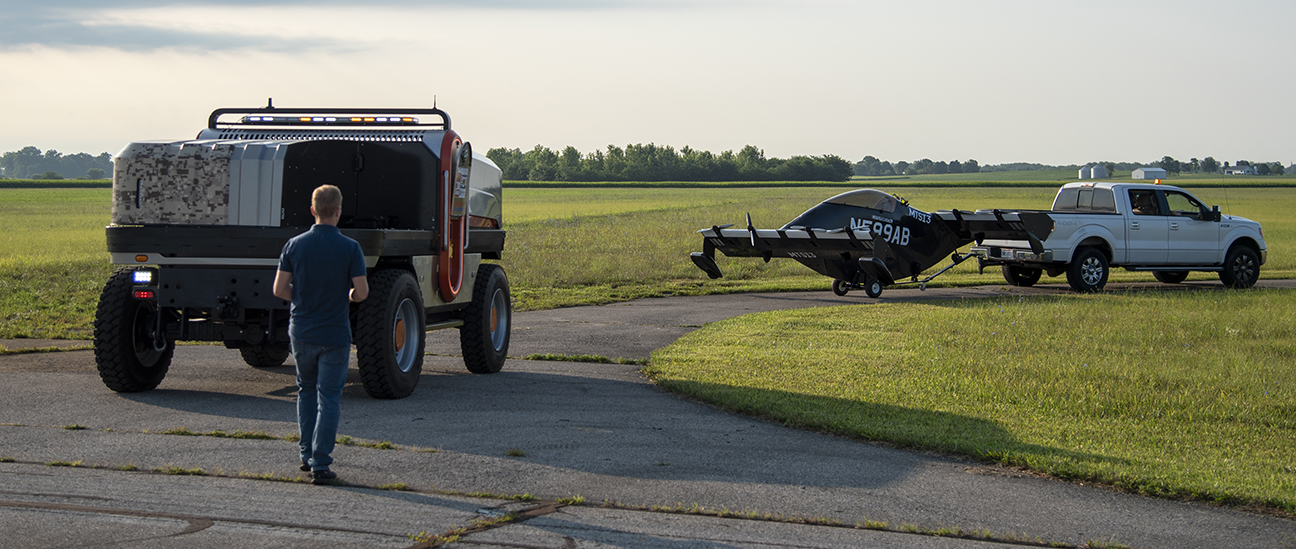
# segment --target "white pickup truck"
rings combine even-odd
[[[1071,288],[1081,292],[1098,292],[1105,286],[1111,266],[1134,271],[1150,271],[1162,283],[1179,283],[1192,271],[1218,272],[1223,284],[1232,288],[1249,288],[1257,282],[1260,266],[1266,262],[1267,249],[1260,223],[1240,217],[1221,215],[1218,205],[1209,209],[1184,189],[1167,185],[1120,183],[1069,183],[1060,188],[1049,215],[1054,221],[1054,231],[1042,242],[984,240],[970,250],[978,258],[980,267],[999,265],[1007,282],[1020,286],[1032,286],[1044,272],[1053,277],[1065,273]]]

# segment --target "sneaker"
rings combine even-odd
[[[307,461],[302,461],[301,466],[300,464],[299,470],[303,472],[309,472],[311,471],[311,467]]]
[[[337,474],[327,469],[317,470],[312,472],[312,484],[319,485],[330,484],[337,479]]]

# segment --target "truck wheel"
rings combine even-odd
[[[1093,248],[1082,248],[1076,252],[1071,262],[1067,267],[1067,279],[1070,286],[1077,292],[1089,293],[1101,291],[1107,281],[1109,274],[1109,267],[1107,258],[1100,250]]]
[[[1224,285],[1232,288],[1243,289],[1250,288],[1257,282],[1260,264],[1258,255],[1252,248],[1242,245],[1234,245],[1227,253],[1223,269],[1219,275]]]
[[[395,399],[408,397],[418,384],[424,357],[425,343],[425,309],[418,284],[412,275],[402,270],[383,270],[370,277],[370,295],[358,307],[355,340],[358,366],[365,390],[372,398]]]
[[[94,354],[99,373],[106,386],[115,392],[141,392],[156,388],[167,374],[174,350],[174,341],[166,341],[160,350],[154,344],[154,335],[157,325],[157,305],[151,301],[135,300],[132,295],[132,274],[136,269],[127,268],[116,271],[105,285],[97,308],[94,324]]]
[[[864,286],[865,294],[871,298],[878,298],[882,292],[883,286],[879,279],[875,277],[869,277]]]
[[[1001,268],[1003,276],[1008,283],[1015,286],[1024,287],[1030,287],[1039,281],[1042,273],[1042,269],[1035,269],[1012,265],[1003,265]]]
[[[249,366],[260,368],[268,368],[277,367],[283,365],[290,353],[290,347],[274,344],[261,344],[256,346],[244,347],[239,349],[243,359]]]
[[[1186,271],[1154,271],[1153,276],[1160,282],[1167,284],[1177,284],[1185,280],[1190,272]]]
[[[846,296],[848,293],[850,288],[848,283],[844,280],[839,279],[835,279],[832,284],[832,290],[835,295],[840,296]]]
[[[472,302],[464,312],[464,325],[460,327],[461,349],[467,369],[471,372],[481,374],[495,373],[500,371],[506,359],[511,331],[511,299],[507,275],[500,265],[484,263],[479,266],[473,292]]]

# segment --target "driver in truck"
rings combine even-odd
[[[1151,191],[1130,190],[1131,202],[1134,206],[1134,214],[1139,215],[1160,215],[1155,193]]]
[[[323,184],[312,192],[311,211],[316,221],[310,230],[289,240],[284,246],[273,286],[273,295],[292,302],[289,332],[296,367],[298,392],[297,405],[300,439],[301,471],[310,471],[313,484],[326,484],[338,477],[330,468],[340,414],[340,397],[346,381],[351,345],[349,302],[362,302],[369,294],[364,256],[359,243],[341,233],[337,227],[341,212],[342,194],[337,186]]]

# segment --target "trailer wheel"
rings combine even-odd
[[[506,359],[511,334],[511,299],[507,275],[501,266],[494,264],[484,263],[479,266],[473,292],[472,302],[464,312],[464,325],[460,327],[461,348],[466,368],[472,373],[487,374],[500,371]]]
[[[850,285],[847,281],[839,279],[835,279],[832,284],[831,288],[834,294],[838,296],[846,296],[850,289]]]
[[[1227,253],[1223,269],[1219,275],[1225,286],[1238,289],[1244,289],[1252,287],[1258,280],[1260,262],[1258,255],[1251,247],[1243,245],[1234,245]]]
[[[864,286],[865,294],[871,298],[878,298],[882,292],[883,286],[879,279],[875,277],[869,277]]]
[[[358,366],[365,390],[372,398],[397,399],[409,396],[417,386],[423,364],[425,345],[425,308],[418,284],[412,275],[402,270],[383,270],[370,277],[370,295],[358,307],[355,334],[355,342]]]
[[[103,288],[94,321],[94,356],[101,379],[108,388],[117,392],[139,392],[151,390],[158,386],[168,371],[175,345],[173,341],[165,341],[160,349],[155,345],[154,336],[157,325],[157,307],[154,301],[135,300],[132,295],[132,273],[137,269],[125,268],[115,272]]]
[[[1187,271],[1154,271],[1153,276],[1160,282],[1167,284],[1177,284],[1185,280],[1190,273]]]
[[[240,353],[245,363],[252,367],[261,368],[269,368],[282,366],[291,352],[290,347],[276,344],[268,344],[264,343],[259,345],[240,348]]]
[[[1012,265],[1003,265],[1001,268],[1003,276],[1008,283],[1015,286],[1024,287],[1030,287],[1039,281],[1042,273],[1042,269],[1035,269]]]
[[[1070,286],[1077,292],[1088,293],[1101,291],[1108,279],[1109,273],[1109,266],[1107,258],[1101,251],[1095,248],[1087,247],[1077,251],[1071,262],[1067,267],[1067,279]]]

